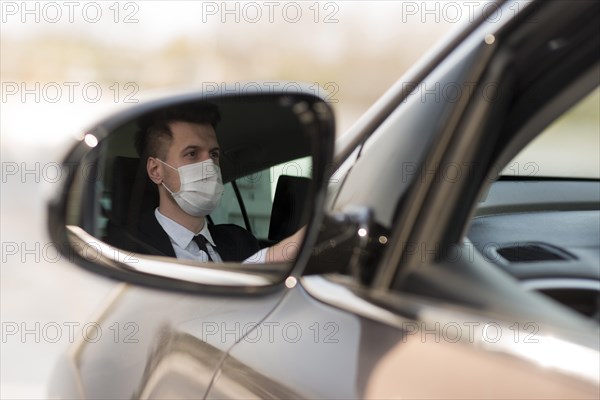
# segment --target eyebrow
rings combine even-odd
[[[189,150],[196,150],[201,149],[201,146],[193,145],[187,145],[181,152],[181,154],[183,154]],[[220,150],[221,150],[219,146],[216,146],[210,149],[209,148],[209,152],[218,151],[220,154]]]

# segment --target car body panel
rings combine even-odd
[[[454,310],[434,305],[424,306],[420,299],[405,297],[406,308],[421,309],[414,318],[391,312],[364,301],[343,286],[316,276],[303,278],[302,283],[292,290],[266,320],[277,325],[276,334],[268,335],[268,324],[235,345],[217,374],[207,399],[226,398],[449,398],[596,398],[598,390],[593,378],[594,371],[589,371],[587,379],[570,376],[550,359],[545,366],[539,355],[561,350],[560,342],[545,342],[542,337],[521,332],[521,336],[507,324],[498,325],[488,331],[481,330],[485,316],[478,314],[461,314]],[[346,300],[344,309],[319,301],[318,297],[325,299],[333,297],[339,302]],[[287,323],[290,328],[288,337],[279,332]],[[306,361],[305,354],[311,354],[310,362]]]
[[[245,331],[261,321],[275,306],[283,295],[284,288],[270,295],[229,297],[197,296],[165,292],[158,293],[154,290],[123,285],[113,299],[95,320],[98,326],[91,326],[84,339],[80,340],[62,362],[77,371],[77,381],[70,386],[81,385],[84,398],[112,398],[116,399],[161,396],[166,393],[175,394],[167,389],[171,386],[182,389],[184,393],[193,393],[195,398],[207,390],[220,360]],[[63,374],[68,371],[58,369],[54,378],[57,383],[66,378]]]

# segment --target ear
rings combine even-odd
[[[148,175],[153,182],[158,185],[162,183],[163,179],[163,173],[162,166],[156,159],[152,157],[148,157],[146,166]]]

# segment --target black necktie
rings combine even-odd
[[[204,236],[200,234],[193,236],[193,241],[198,244],[199,249],[205,252],[206,252],[209,261],[213,261],[212,258],[209,253],[206,244],[206,240]]]

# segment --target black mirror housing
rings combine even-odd
[[[364,207],[353,206],[343,211],[325,214],[312,255],[303,273],[305,275],[335,273],[353,276],[355,281],[367,285],[372,281],[375,275],[375,267],[387,244],[389,235],[389,231],[380,226],[375,220],[371,209]]]

